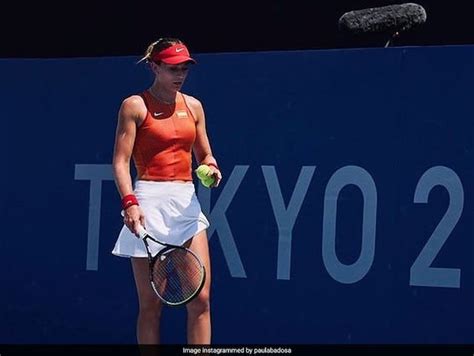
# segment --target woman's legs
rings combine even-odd
[[[206,230],[204,230],[196,235],[184,245],[197,254],[205,266],[206,274],[206,278],[204,286],[197,297],[187,304],[187,338],[188,344],[210,344],[211,340],[210,298],[211,274],[209,251]]]
[[[211,270],[208,243],[206,231],[204,230],[193,237],[185,245],[198,255],[205,267],[206,271],[206,278],[205,283],[201,291],[197,297],[187,304],[187,338],[189,344],[210,344],[211,338],[210,301]],[[139,301],[139,313],[137,323],[137,339],[139,344],[159,344],[160,341],[159,334],[160,319],[162,307],[162,303],[153,290],[149,281],[149,270],[147,258],[132,258],[132,265]]]
[[[132,266],[137,290],[139,301],[139,311],[137,323],[137,338],[138,344],[159,344],[160,340],[159,333],[160,315],[161,317],[162,304],[160,300],[152,289],[149,279],[149,267],[147,258],[132,258]]]

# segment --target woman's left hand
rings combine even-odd
[[[222,175],[219,169],[215,168],[214,166],[210,166],[211,171],[214,178],[214,183],[210,186],[211,188],[215,187],[219,187],[218,186],[222,178]]]

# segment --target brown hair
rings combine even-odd
[[[147,63],[152,60],[151,59],[153,54],[161,51],[174,45],[178,44],[182,44],[184,43],[180,40],[176,38],[166,37],[162,38],[161,38],[154,42],[150,44],[145,52],[143,57],[137,62],[137,64],[143,61],[146,61]]]

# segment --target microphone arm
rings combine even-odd
[[[400,34],[398,31],[396,32],[389,38],[384,47],[385,48],[390,47],[394,39],[400,36]]]

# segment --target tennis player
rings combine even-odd
[[[113,169],[116,185],[122,200],[123,220],[124,224],[112,252],[116,256],[130,257],[139,301],[139,310],[137,324],[137,339],[139,344],[160,344],[160,320],[162,304],[150,286],[147,256],[143,241],[137,238],[137,229],[140,223],[158,239],[171,244],[186,246],[195,252],[204,263],[206,270],[206,282],[200,294],[187,305],[187,339],[189,344],[207,344],[211,343],[210,294],[211,270],[206,230],[209,224],[196,197],[192,176],[192,151],[198,164],[206,164],[210,166],[215,179],[213,187],[218,186],[222,176],[212,152],[207,133],[203,106],[199,100],[180,91],[191,65],[195,63],[184,43],[176,38],[163,38],[149,45],[142,60],[147,63],[155,76],[151,86],[137,95],[132,95],[123,101],[119,110],[113,158]],[[137,176],[133,184],[130,171],[131,157],[135,164]],[[156,254],[161,246],[156,246]]]

